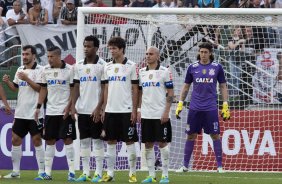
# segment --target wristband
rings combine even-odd
[[[137,112],[141,112],[141,108],[137,108]]]
[[[41,108],[42,104],[37,104],[37,107],[35,108],[40,109]]]

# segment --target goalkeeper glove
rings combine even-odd
[[[230,114],[229,107],[227,102],[223,102],[222,111],[221,110],[221,115],[223,119],[223,121],[231,119],[230,118]]]
[[[175,112],[177,120],[178,119],[180,119],[180,116],[179,116],[183,108],[183,101],[179,101]]]

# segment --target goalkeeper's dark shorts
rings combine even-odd
[[[130,118],[131,120],[131,113],[107,113],[106,111],[105,116],[104,124],[103,128],[105,132],[105,135],[104,140],[114,140],[126,142],[136,142],[138,141],[138,137],[137,133],[136,124],[132,124]]]
[[[172,131],[170,119],[167,123],[161,124],[161,120],[159,119],[141,119],[141,129],[142,139],[142,143],[153,142],[171,142],[172,138]]]
[[[218,114],[218,110],[207,111],[203,111],[193,110],[190,109],[188,115],[186,133],[189,135],[197,133],[200,134],[202,129],[204,129],[204,133],[209,134],[220,134],[220,128]]]

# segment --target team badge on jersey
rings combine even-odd
[[[58,77],[58,72],[54,72],[54,77]]]
[[[86,68],[86,74],[89,74],[90,72],[90,68]]]
[[[114,71],[116,73],[118,73],[119,69],[120,68],[115,68]]]
[[[215,75],[215,69],[210,69],[209,72],[210,77],[211,76]]]
[[[150,74],[149,77],[149,79],[152,79],[153,78],[153,74]]]
[[[202,72],[202,74],[206,74],[207,70],[206,72],[206,69],[203,69]]]

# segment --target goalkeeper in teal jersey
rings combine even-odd
[[[187,72],[184,85],[182,89],[179,102],[176,111],[176,116],[178,119],[183,107],[183,103],[188,93],[191,84],[193,83],[193,89],[189,108],[189,112],[187,122],[187,127],[186,131],[187,135],[187,139],[184,151],[184,165],[176,172],[183,172],[188,171],[188,166],[194,146],[195,139],[197,138],[197,134],[200,134],[203,128],[205,133],[210,135],[213,141],[214,150],[217,162],[218,172],[223,172],[222,167],[222,147],[220,137],[220,130],[217,103],[217,82],[219,85],[223,101],[223,107],[221,113],[224,121],[230,119],[230,114],[227,101],[228,95],[226,81],[222,67],[219,63],[215,62],[212,52],[212,45],[209,43],[202,43],[199,47],[198,61],[189,66]]]

